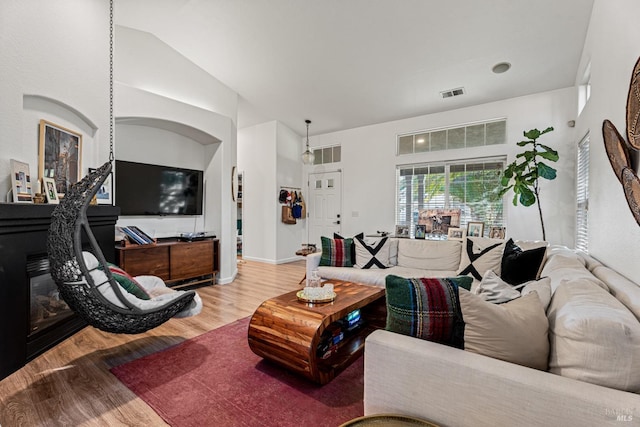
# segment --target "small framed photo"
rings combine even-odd
[[[405,225],[396,225],[395,228],[395,237],[402,238],[409,238],[410,236],[409,230],[409,226]]]
[[[467,236],[474,237],[483,237],[484,233],[484,222],[478,222],[470,221],[472,222],[468,222],[467,229]]]
[[[56,184],[56,190],[60,198],[63,197],[71,185],[77,182],[81,179],[81,164],[82,136],[81,134],[44,120],[40,120],[39,150],[38,154],[39,160],[38,173],[40,178],[45,177],[54,179]]]
[[[418,239],[425,239],[426,235],[426,225],[416,225],[415,234],[415,238]]]
[[[13,199],[13,203],[33,203],[33,195],[29,164],[11,158],[10,164],[11,170],[11,180]]]
[[[113,205],[113,182],[112,178],[114,173],[110,173],[108,177],[105,180],[101,187],[96,194],[97,205]],[[89,168],[88,170],[90,174],[95,171],[95,168]]]
[[[55,180],[52,178],[42,177],[42,191],[45,195],[47,203],[52,204],[58,204],[59,200],[58,193],[57,193]]]
[[[489,230],[489,238],[500,239],[505,239],[506,233],[506,227],[495,226],[491,226]]]
[[[450,227],[449,229],[448,227],[448,232],[447,239],[450,240],[463,240],[465,234],[463,229],[462,228],[454,227]]]

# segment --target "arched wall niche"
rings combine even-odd
[[[80,111],[72,106],[60,100],[41,95],[31,94],[23,94],[23,110],[28,110],[47,114],[49,116],[53,116],[72,124],[82,133],[94,137],[98,129],[96,123]],[[55,118],[51,120],[56,121]]]
[[[221,140],[207,132],[203,131],[192,126],[174,121],[150,117],[115,117],[115,125],[130,125],[143,126],[161,129],[175,133],[191,139],[203,145],[209,145],[222,142]]]

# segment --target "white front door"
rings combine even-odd
[[[314,173],[309,175],[309,197],[307,201],[309,236],[309,243],[315,243],[318,249],[321,249],[321,236],[332,238],[334,232],[340,233],[341,229],[341,172],[336,172]]]

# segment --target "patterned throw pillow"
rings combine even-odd
[[[368,245],[362,238],[356,237],[354,241],[355,252],[354,267],[364,269],[385,269],[389,267],[390,249],[390,241],[387,236],[372,245]]]
[[[146,300],[150,300],[150,297],[141,285],[130,275],[125,271],[119,267],[113,264],[109,264],[109,268],[114,278],[126,291],[140,299]]]
[[[351,255],[351,247],[353,244],[353,239],[349,238],[345,239],[331,239],[323,236],[321,237],[322,251],[321,257],[319,265],[322,266],[347,267],[352,267],[353,263]]]
[[[404,278],[393,275],[387,275],[386,281],[387,324],[386,329],[390,331],[460,348],[464,348],[464,324],[458,298],[458,288],[462,287],[467,289],[471,288],[472,278],[467,276],[448,278]]]
[[[513,239],[509,239],[506,244],[501,263],[501,278],[506,282],[515,286],[538,278],[538,273],[546,255],[546,247],[541,247],[529,250],[524,250],[514,243]]]
[[[476,280],[481,280],[487,270],[493,270],[496,274],[500,275],[502,258],[506,242],[501,239],[493,239],[481,237],[467,237],[463,243],[460,266],[457,275],[472,275]]]
[[[364,233],[362,232],[360,233],[355,235],[352,239],[353,242],[351,246],[351,259],[353,263],[355,263],[356,257],[355,239],[358,238],[364,238]],[[339,234],[334,232],[333,234],[333,238],[336,239],[344,239],[344,237]]]

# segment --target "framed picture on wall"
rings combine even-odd
[[[39,168],[38,170],[40,178],[53,178],[55,182],[57,194],[61,197],[67,192],[70,186],[80,180],[81,176],[81,163],[82,135],[79,133],[47,121],[45,120],[40,120],[39,141]]]
[[[42,193],[44,193],[48,204],[59,204],[59,199],[56,188],[55,181],[53,178],[49,178],[43,177],[42,180]]]
[[[29,164],[13,159],[10,160],[11,172],[11,179],[13,199],[13,203],[33,203],[33,195],[31,178]]]
[[[110,173],[96,194],[97,205],[113,205],[113,173]],[[97,169],[93,168],[89,168],[87,172],[91,173]]]

